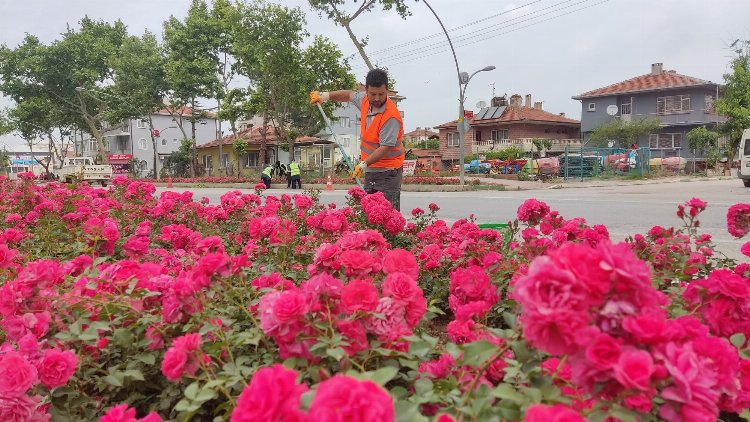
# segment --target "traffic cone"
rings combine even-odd
[[[329,173],[327,180],[326,186],[326,190],[333,190],[333,185],[331,176]]]
[[[168,186],[166,187],[171,188],[173,187],[172,181],[172,179],[170,176],[168,179]]]

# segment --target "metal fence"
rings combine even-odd
[[[620,148],[566,147],[562,154],[558,155],[559,165],[559,176],[566,179],[600,177],[617,176],[642,176],[648,173],[651,167],[658,165],[651,161],[651,152],[650,148],[626,149]],[[659,161],[658,166],[662,166],[663,162]],[[675,168],[679,169],[679,165]]]

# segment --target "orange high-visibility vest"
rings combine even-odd
[[[399,122],[400,127],[397,137],[398,142],[383,158],[367,167],[396,169],[402,167],[405,157],[405,150],[402,142],[403,130],[403,121],[400,112],[390,98],[386,98],[385,111],[374,116],[368,128],[367,125],[367,116],[369,109],[369,99],[365,96],[361,105],[361,160],[364,161],[374,150],[380,146],[379,136],[382,125],[391,118],[395,118]]]

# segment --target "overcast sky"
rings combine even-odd
[[[455,46],[461,70],[471,73],[488,65],[495,65],[497,70],[477,74],[468,86],[466,108],[475,109],[478,101],[489,101],[495,88],[495,95],[532,94],[532,101],[543,101],[543,109],[556,113],[565,112],[569,117],[580,118],[581,105],[570,96],[649,72],[651,63],[662,62],[665,69],[715,82],[722,82],[732,55],[727,46],[736,38],[750,38],[750,1],[745,0],[526,0],[428,0],[447,28]],[[406,131],[421,127],[430,127],[455,119],[458,112],[458,85],[453,59],[437,22],[424,3],[408,0],[413,14],[404,21],[394,12],[375,11],[358,17],[353,26],[356,35],[369,37],[368,52],[376,63],[388,67],[397,83],[396,89],[407,98],[402,104]],[[15,47],[28,32],[47,42],[57,39],[68,25],[75,26],[83,15],[110,21],[120,18],[132,34],[139,34],[147,29],[161,35],[162,22],[172,14],[182,19],[186,13],[190,0],[0,0],[0,43]],[[307,15],[308,29],[311,35],[322,34],[336,42],[347,55],[352,55],[352,67],[357,78],[363,81],[367,70],[344,30],[318,17],[305,0],[276,1],[287,6],[299,6]],[[10,137],[0,138],[0,145],[16,146],[18,141]],[[12,102],[0,100],[0,106],[11,106]]]

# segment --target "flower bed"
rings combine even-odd
[[[315,196],[226,193],[216,205],[189,193],[165,192],[155,199],[153,184],[118,178],[109,189],[53,183],[43,186],[0,179],[0,421],[120,421],[199,420],[264,421],[522,420],[537,421],[564,420],[716,420],[721,412],[742,413],[750,406],[750,314],[750,264],[736,264],[716,253],[709,236],[700,234],[698,217],[708,204],[694,198],[678,208],[679,228],[656,227],[623,243],[611,243],[606,227],[590,226],[581,218],[566,219],[541,201],[527,200],[503,234],[462,219],[450,225],[436,218],[439,206],[413,210],[408,222],[380,196],[351,188],[347,207],[320,204]],[[728,211],[729,230],[738,237],[748,233],[750,206],[739,203]]]
[[[222,177],[215,176],[211,177],[179,178],[171,178],[172,183],[211,184],[220,184],[247,183],[253,186],[260,181],[256,178],[240,177]],[[403,179],[403,184],[436,185],[459,185],[459,179],[454,177],[420,176],[405,176]],[[354,185],[354,179],[347,177],[337,177],[332,177],[332,183],[337,184],[350,185]],[[302,182],[310,184],[326,184],[328,180],[327,177],[317,177],[319,178],[305,179]],[[278,177],[272,178],[272,183],[282,184],[286,183],[286,179]],[[158,182],[153,179],[138,179],[138,181],[150,183]],[[169,178],[162,178],[160,182],[165,182]]]

